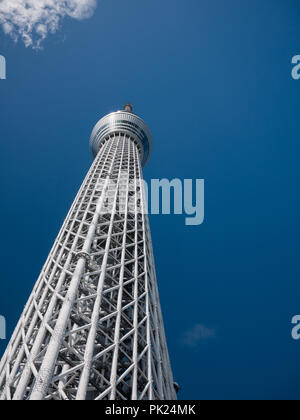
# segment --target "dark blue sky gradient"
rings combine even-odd
[[[6,316],[10,335],[75,195],[92,161],[88,146],[90,131],[100,117],[131,100],[136,111],[149,124],[154,136],[153,158],[145,169],[145,178],[204,178],[206,183],[205,200],[205,223],[199,227],[185,226],[183,216],[151,216],[151,224],[160,292],[174,376],[182,388],[179,397],[183,399],[300,399],[299,366],[300,342],[291,340],[291,317],[300,312],[299,228],[300,224],[299,167],[300,140],[299,134],[300,82],[291,78],[291,58],[300,52],[300,6],[298,0],[150,0],[102,0],[93,18],[80,22],[66,20],[58,33],[48,38],[42,51],[33,51],[1,34],[0,54],[6,55],[8,79],[0,82],[0,169],[1,173],[0,242],[0,314]],[[196,324],[215,330],[215,338],[200,339],[192,348],[182,339]],[[4,349],[8,341],[0,341],[0,354]]]

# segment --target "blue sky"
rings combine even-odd
[[[179,399],[299,399],[299,362],[300,342],[291,339],[291,318],[300,312],[299,222],[300,214],[299,185],[299,132],[300,82],[291,78],[291,58],[300,52],[300,6],[297,0],[153,0],[149,2],[137,0],[101,0],[92,18],[80,21],[66,18],[57,32],[47,37],[41,51],[30,49],[1,32],[0,53],[7,58],[7,80],[0,82],[0,151],[1,191],[0,224],[1,233],[0,296],[0,314],[6,317],[10,335],[80,184],[92,161],[88,146],[90,131],[100,117],[130,101],[152,129],[154,140],[153,155],[144,172],[145,178],[205,178],[205,224],[185,227],[184,216],[150,216],[159,285],[170,354],[175,378],[182,388]],[[0,340],[0,354],[8,343]]]

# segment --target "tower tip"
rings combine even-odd
[[[124,110],[124,111],[128,112],[132,112],[133,110],[133,105],[129,103],[126,103],[123,108]]]

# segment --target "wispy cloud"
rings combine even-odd
[[[20,37],[27,47],[40,48],[42,41],[46,38],[49,33],[54,34],[59,28],[62,20],[67,16],[79,20],[85,19],[92,16],[97,6],[97,0],[0,0],[0,20],[4,33],[10,35],[16,42]]]
[[[216,338],[216,331],[213,329],[208,328],[205,326],[201,324],[195,324],[193,327],[184,332],[184,333],[181,340],[184,345],[191,348],[196,348],[201,342],[202,341],[210,339]]]

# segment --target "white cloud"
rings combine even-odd
[[[70,17],[79,20],[88,18],[92,16],[97,6],[97,0],[0,0],[0,23],[5,34],[9,34],[16,42],[20,37],[27,47],[39,48],[42,41],[46,38],[49,33],[55,33],[58,29],[63,18]]]
[[[216,331],[212,329],[210,329],[205,326],[201,324],[195,324],[194,326],[185,332],[184,333],[182,337],[182,343],[188,347],[194,348],[198,346],[199,345],[201,341],[209,339],[216,338]]]

